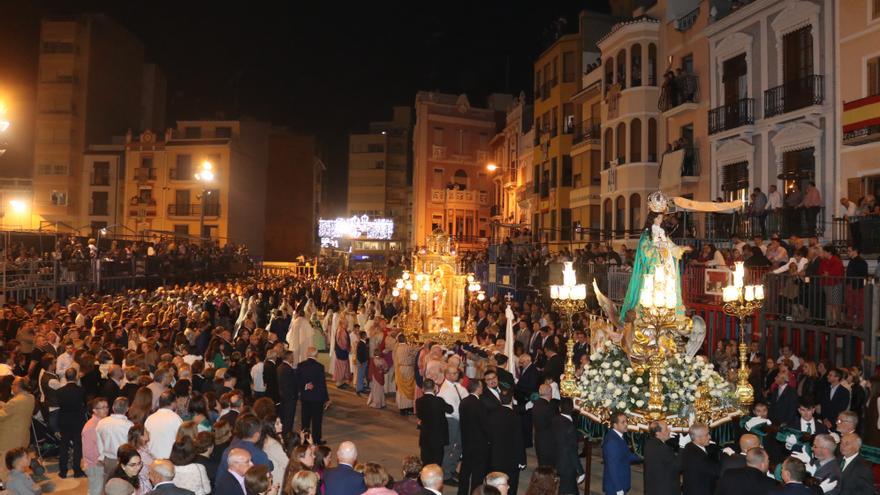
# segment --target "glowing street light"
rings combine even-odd
[[[25,212],[27,208],[27,206],[25,202],[19,199],[13,199],[9,201],[9,203],[13,212],[17,214],[21,214]]]
[[[486,165],[486,169],[490,172],[495,172],[498,168],[497,164],[493,163],[495,162],[491,162]]]
[[[204,231],[204,222],[206,210],[206,201],[208,192],[208,184],[212,183],[215,178],[214,165],[208,160],[204,160],[201,165],[200,169],[194,174],[196,180],[202,183],[201,207],[199,233],[200,239],[204,242],[205,238]]]

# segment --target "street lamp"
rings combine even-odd
[[[204,226],[207,194],[209,194],[208,185],[213,182],[215,178],[214,167],[212,163],[208,160],[204,160],[201,165],[200,169],[194,174],[196,180],[202,184],[201,204],[200,213],[199,236],[204,247],[205,243]]]
[[[27,206],[25,202],[19,199],[13,199],[9,201],[9,203],[13,212],[17,214],[21,214],[25,212],[27,208]]]
[[[565,316],[568,321],[568,336],[566,346],[566,362],[563,375],[560,381],[560,393],[566,397],[574,397],[577,393],[577,387],[575,375],[575,366],[573,362],[574,335],[572,329],[573,324],[572,319],[574,313],[584,306],[586,295],[586,284],[576,284],[576,275],[572,262],[563,262],[563,285],[550,285],[550,296],[553,303],[561,314]]]
[[[754,391],[749,382],[749,369],[747,363],[747,347],[745,341],[745,318],[761,308],[764,300],[764,285],[744,285],[744,262],[735,262],[735,268],[733,276],[733,284],[723,287],[723,312],[729,315],[737,317],[739,321],[740,331],[739,356],[740,360],[740,367],[738,371],[738,379],[735,393],[743,409],[747,409],[754,401]]]
[[[6,153],[6,140],[2,137],[11,125],[9,120],[7,118],[7,110],[5,105],[0,101],[0,156]]]
[[[490,172],[495,172],[498,168],[497,164],[493,163],[495,162],[491,162],[486,165],[486,169]]]

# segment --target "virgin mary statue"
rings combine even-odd
[[[620,312],[620,316],[623,321],[631,321],[637,318],[637,314],[627,314],[639,305],[641,294],[645,284],[646,275],[654,275],[654,279],[666,286],[674,284],[676,299],[676,313],[683,319],[685,311],[681,296],[681,285],[679,261],[684,253],[691,248],[677,246],[669,239],[662,225],[664,217],[668,210],[668,199],[660,190],[648,195],[647,202],[649,212],[645,227],[640,237],[635,256],[632,274]],[[664,287],[653,286],[655,290],[659,289],[662,294]]]

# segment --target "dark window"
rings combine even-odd
[[[608,168],[609,162],[613,160],[613,132],[611,128],[606,128],[604,136],[604,142],[603,146],[604,150],[604,160],[603,169]]]
[[[572,160],[571,156],[565,155],[562,158],[562,170],[561,187],[572,187],[572,175],[573,169],[572,164]]]
[[[805,191],[808,182],[814,180],[815,170],[815,149],[811,147],[805,149],[790,151],[783,153],[783,174],[779,177],[784,180],[785,186],[783,190],[788,192],[793,184],[797,184],[801,191]]]
[[[630,123],[630,161],[635,162],[639,162],[642,160],[641,153],[641,120],[637,118]]]
[[[875,57],[867,62],[867,96],[880,95],[880,57]]]
[[[110,181],[109,171],[110,163],[106,161],[99,162],[93,162],[93,168],[92,185],[105,186],[109,185]]]
[[[576,61],[574,52],[563,52],[563,82],[575,82],[576,66]]]
[[[601,176],[602,164],[601,155],[598,150],[591,151],[589,156],[590,160],[590,185],[601,185]]]
[[[220,138],[232,138],[232,128],[228,126],[223,126],[215,128],[215,137]]]
[[[739,199],[744,201],[748,198],[749,190],[749,179],[748,162],[743,161],[722,166],[721,173],[722,177],[721,188],[724,194],[724,199],[730,201]]]
[[[605,232],[606,236],[610,236],[612,229],[612,221],[613,217],[612,208],[612,202],[610,198],[609,198],[604,201],[602,211],[603,209],[603,231]]]
[[[106,191],[93,191],[91,195],[91,208],[90,215],[108,215],[108,203],[109,193]]]
[[[626,79],[626,50],[621,50],[617,56],[617,73],[616,82],[620,84],[621,88],[627,88]]]
[[[640,194],[636,193],[631,195],[630,200],[630,230],[635,230],[641,228],[641,199]]]
[[[550,236],[550,240],[555,241],[557,240],[557,212],[555,209],[550,211],[550,227],[549,225],[550,233],[549,231]]]
[[[539,165],[535,165],[533,168],[533,193],[538,194],[541,189],[541,171]]]
[[[739,100],[747,97],[747,65],[745,53],[724,61],[722,80],[724,88],[724,100],[726,105],[733,106]]]
[[[648,161],[653,162],[657,162],[657,124],[655,118],[650,118],[648,122],[648,141],[647,145],[648,155]]]
[[[189,226],[186,224],[177,224],[173,226],[174,232],[177,236],[180,236],[185,237],[189,236]]]
[[[641,47],[639,44],[635,44],[631,49],[631,87],[637,87],[642,85],[642,66]]]
[[[625,199],[623,196],[619,196],[616,201],[615,212],[615,233],[622,234],[625,230],[626,226],[625,225],[626,216],[625,203]]]
[[[193,178],[192,163],[192,156],[188,154],[181,154],[176,156],[176,166],[172,178],[176,180],[190,180]]]
[[[571,209],[565,208],[560,210],[560,219],[561,241],[570,241],[572,238],[572,214]]]
[[[384,146],[384,144],[380,143],[370,143],[369,145],[368,143],[367,151],[370,153],[381,153],[385,151]]]
[[[557,157],[552,157],[550,164],[550,171],[551,176],[550,181],[550,187],[554,188],[558,186],[557,163]]]
[[[813,39],[811,33],[812,26],[807,26],[787,34],[783,38],[783,69],[784,81],[787,82],[799,80],[813,74]]]
[[[202,129],[199,127],[186,127],[184,130],[184,134],[185,138],[193,139],[202,137]]]
[[[656,45],[652,43],[653,44],[649,44],[648,51],[648,86],[657,86],[657,74],[656,70],[657,62],[657,52]]]
[[[618,160],[618,165],[626,163],[626,128],[625,124],[621,122],[617,127],[616,131],[617,135],[616,159]]]
[[[682,57],[681,62],[681,68],[685,74],[694,74],[694,61],[692,53]]]
[[[151,156],[146,156],[141,158],[141,167],[144,168],[152,168],[153,164],[153,157]]]

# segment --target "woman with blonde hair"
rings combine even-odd
[[[376,463],[366,463],[364,467],[364,481],[367,488],[363,495],[399,495],[393,490],[386,487],[391,479],[384,467]]]
[[[804,360],[799,368],[800,374],[798,378],[797,389],[798,396],[803,398],[808,397],[817,402],[817,386],[819,378],[817,367],[815,362],[811,360]]]
[[[298,472],[293,476],[291,477],[290,482],[283,490],[283,495],[316,495],[318,484],[318,478],[317,474],[311,471],[304,470]]]

